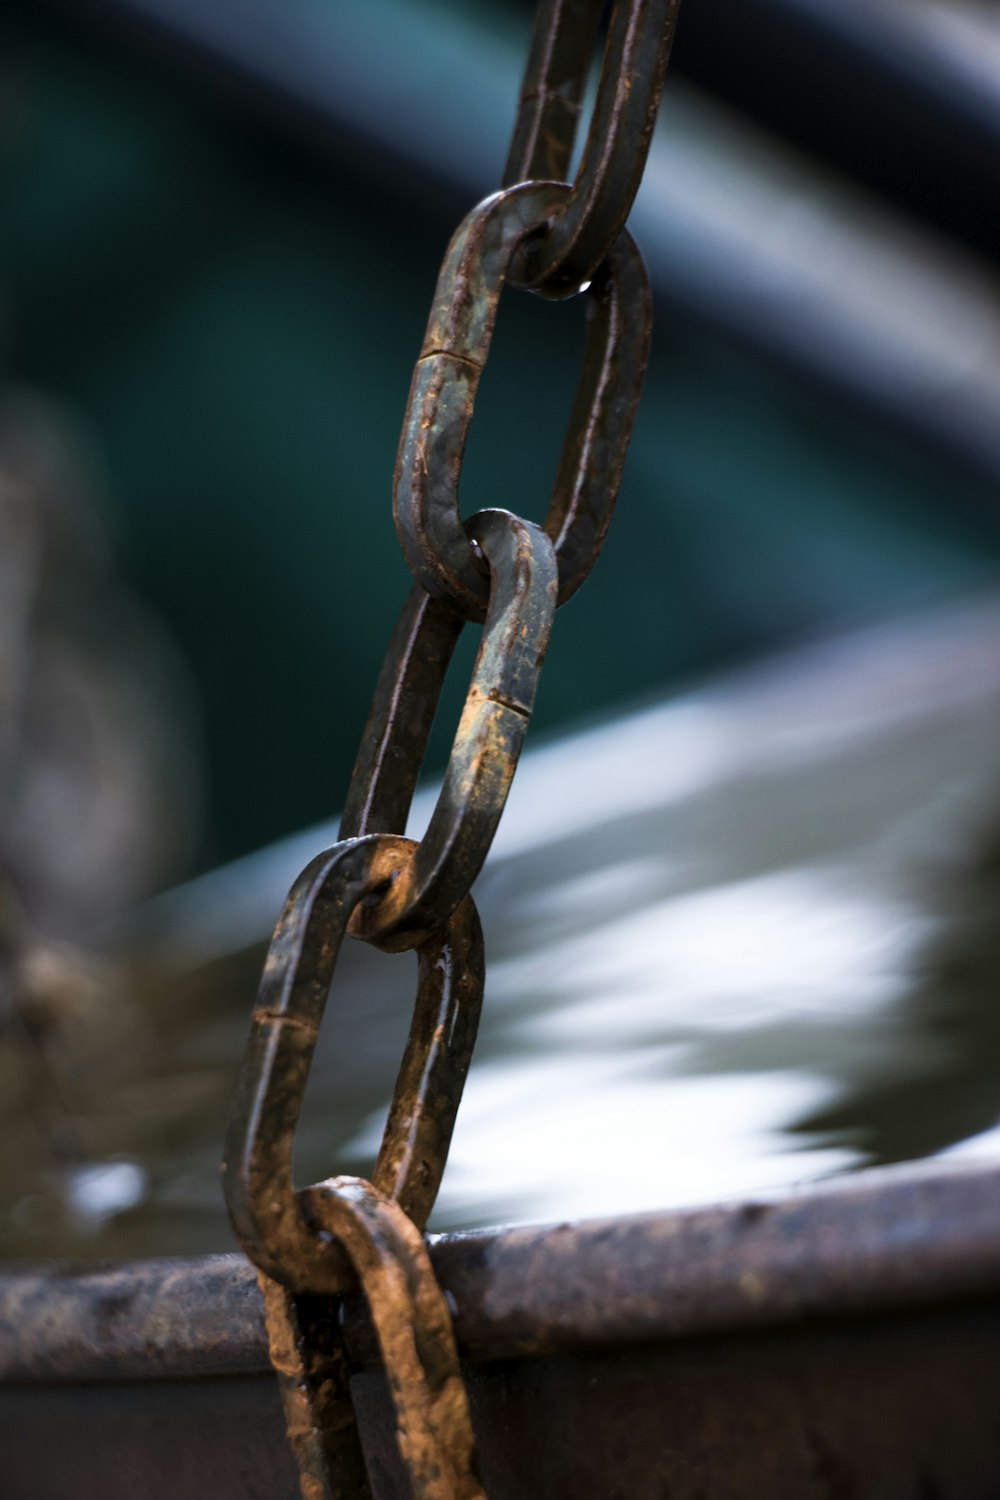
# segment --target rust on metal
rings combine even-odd
[[[338,956],[352,914],[362,900],[411,865],[417,845],[383,832],[344,841],[314,859],[291,889],[268,954],[229,1120],[224,1167],[226,1199],[234,1227],[248,1255],[261,1268],[268,1338],[304,1500],[367,1500],[371,1493],[350,1394],[338,1303],[329,1295],[352,1285],[356,1270],[365,1282],[375,1237],[365,1234],[330,1183],[296,1192],[293,1177],[294,1141],[311,1063]],[[378,1205],[396,1200],[377,1220],[391,1241],[383,1259],[408,1246],[410,1275],[384,1268],[369,1301],[386,1323],[392,1287],[409,1286],[420,1272],[430,1278],[433,1295],[395,1305],[393,1328],[408,1326],[421,1348],[438,1333],[442,1310],[457,1372],[449,1319],[419,1236],[437,1194],[478,1024],[484,982],[481,924],[470,895],[433,932],[418,943],[418,991],[411,1028],[375,1170],[377,1188],[363,1185]],[[450,1454],[454,1480],[417,1489],[413,1500],[466,1500],[475,1494],[462,1479],[472,1462],[471,1429],[455,1398],[434,1387],[428,1398],[424,1379],[398,1400],[408,1416],[399,1425],[409,1436],[403,1447],[415,1477]],[[396,1223],[397,1217],[420,1248],[419,1256]],[[411,1379],[414,1371],[396,1363]]]
[[[456,1328],[463,1353],[476,1360],[652,1343],[884,1313],[951,1300],[1000,1296],[1000,1168],[921,1166],[872,1170],[776,1199],[567,1225],[514,1228],[445,1237],[433,1250],[436,1269],[456,1308]]]
[[[488,598],[488,580],[480,569],[459,515],[458,480],[480,377],[487,357],[500,296],[511,261],[524,236],[539,228],[567,200],[571,190],[562,184],[532,182],[493,195],[471,212],[456,231],[443,262],[421,354],[415,367],[396,463],[394,497],[397,532],[409,566],[424,586],[470,618],[482,618]],[[595,273],[585,296],[587,319],[582,370],[545,523],[559,559],[559,603],[565,602],[587,577],[602,547],[614,507],[650,349],[651,303],[646,269],[631,237],[623,230]]]
[[[413,856],[413,842],[381,833],[339,844],[314,859],[293,887],[276,927],[251,1023],[250,1037],[238,1078],[227,1136],[224,1170],[226,1200],[236,1232],[248,1255],[271,1278],[302,1292],[339,1292],[353,1279],[337,1246],[311,1228],[292,1178],[293,1145],[310,1066],[339,950],[354,907]],[[471,897],[465,898],[447,923],[418,947],[419,977],[414,1016],[374,1174],[375,1186],[395,1198],[418,1226],[423,1227],[437,1194],[478,1024],[483,982],[483,950],[480,924]]]
[[[470,1414],[447,1303],[437,1282],[422,1235],[398,1204],[360,1178],[339,1177],[304,1190],[309,1221],[344,1248],[357,1274],[378,1345],[381,1368],[385,1373],[392,1403],[395,1441],[415,1500],[486,1500],[478,1475]]]
[[[430,1253],[438,1280],[452,1305],[460,1353],[475,1363],[662,1344],[891,1314],[1000,1297],[1000,1167],[925,1164],[866,1171],[781,1198],[556,1226],[533,1226],[448,1234],[431,1240]],[[257,1275],[241,1254],[145,1262],[110,1267],[69,1265],[6,1269],[0,1276],[0,1384],[150,1381],[210,1376],[248,1376],[268,1369],[267,1345]],[[350,1348],[365,1361],[374,1350],[352,1293],[347,1302]]]
[[[642,177],[667,69],[680,0],[617,0],[611,15],[593,116],[572,191],[544,225],[525,241],[511,268],[510,280],[548,297],[570,297],[593,277],[622,232]],[[565,178],[569,173],[582,92],[602,4],[597,0],[544,0],[539,9],[504,184],[542,175]]]
[[[339,1322],[339,1304],[330,1298],[299,1297],[261,1272],[258,1277],[264,1308],[270,1361],[276,1376],[290,1445],[297,1464],[302,1500],[371,1500],[371,1491],[349,1388],[349,1367]]]
[[[405,832],[410,806],[424,760],[429,732],[456,644],[465,620],[442,600],[428,594],[420,584],[413,585],[390,638],[362,736],[345,803],[338,835],[341,840],[379,831]]]
[[[468,1368],[467,1380],[484,1480],[490,1500],[876,1500],[994,1500],[1000,1468],[1000,1303],[995,1301],[886,1317],[607,1352],[579,1352],[541,1360],[517,1359]],[[375,1364],[354,1378],[352,1391],[365,1448],[385,1455],[378,1500],[405,1500],[406,1479],[393,1464],[391,1412],[380,1369]]]
[[[533,36],[521,91],[517,117],[502,181],[505,188],[527,180],[564,180],[568,174],[588,72],[596,44],[603,0],[541,0],[536,12]]]
[[[504,511],[483,511],[469,521],[468,530],[488,563],[491,580],[490,603],[467,697],[435,810],[414,856],[396,871],[387,889],[360,904],[350,931],[388,949],[408,948],[447,919],[481,870],[502,813],[532,712],[556,603],[556,563],[551,541],[536,527]],[[444,674],[462,619],[432,604],[418,584],[411,594],[389,648],[362,739],[341,828],[342,838],[374,830],[403,832]]]
[[[781,1199],[581,1224],[446,1235],[429,1247],[434,1271],[455,1318],[482,1473],[491,1500],[657,1500],[711,1495],[714,1500],[866,1500],[871,1494],[988,1500],[1000,1469],[1000,1168],[934,1164],[862,1173]],[[0,1275],[0,1468],[9,1500],[132,1500],[294,1500],[298,1484],[287,1458],[256,1279],[242,1256],[105,1268],[39,1267]],[[394,1416],[376,1345],[356,1292],[347,1298],[346,1338],[352,1399],[378,1499],[407,1495],[395,1455]],[[336,1302],[315,1298],[316,1313]]]
[[[163,1259],[111,1265],[69,1265],[57,1262],[20,1268],[9,1263],[0,1274],[0,1383],[128,1381],[252,1375],[267,1369],[267,1342],[256,1272],[243,1255],[227,1254],[190,1259]]]
[[[501,191],[467,215],[447,250],[409,397],[395,470],[394,507],[398,536],[417,582],[394,633],[362,739],[338,845],[313,860],[292,888],[271,943],[231,1112],[224,1163],[227,1206],[238,1238],[262,1273],[269,1339],[305,1500],[367,1500],[371,1471],[362,1458],[335,1298],[359,1279],[391,1393],[402,1490],[412,1500],[480,1500],[471,1422],[448,1309],[421,1236],[440,1182],[477,1027],[483,987],[483,936],[469,890],[487,855],[508,795],[531,713],[554,613],[590,573],[610,523],[648,357],[651,309],[646,269],[624,224],[644,163],[669,51],[676,0],[620,0],[613,12],[595,114],[575,185],[535,180],[542,167],[566,174],[600,6],[559,0],[542,5],[507,172],[534,179]],[[464,448],[503,286],[515,266],[517,280],[548,297],[587,292],[584,361],[544,530],[506,511],[482,511],[463,525],[457,502]],[[338,1178],[297,1191],[293,1179],[294,1140],[319,1028],[343,937],[348,931],[393,952],[416,948],[421,971],[414,1020],[372,1182]],[[438,803],[419,846],[402,837],[444,676],[464,617],[486,623]]]
[[[465,1366],[481,1470],[491,1500],[796,1500],[994,1500],[1000,1465],[1000,1299],[966,1302],[887,1315],[636,1347],[575,1352],[547,1358],[524,1357]],[[0,1457],[6,1500],[295,1500],[298,1494],[272,1375],[204,1379],[0,1387]],[[351,1387],[378,1500],[409,1500],[396,1464],[392,1406],[379,1368],[374,1365],[352,1376]]]

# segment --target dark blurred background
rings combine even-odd
[[[533,10],[517,0],[342,0],[193,4],[190,0],[8,1],[3,22],[0,243],[4,379],[59,406],[89,449],[88,471],[128,587],[160,618],[195,684],[183,710],[192,765],[204,750],[205,798],[188,798],[184,838],[151,883],[223,861],[338,810],[385,641],[409,580],[392,531],[389,484],[405,398],[441,254],[458,217],[499,182]],[[995,579],[1000,550],[1000,413],[997,190],[1000,185],[1000,43],[993,5],[922,0],[684,0],[659,133],[634,225],[655,281],[655,352],[615,524],[592,582],[559,617],[537,711],[540,726],[561,725],[776,645],[949,598]],[[476,416],[463,486],[465,511],[496,504],[542,516],[575,377],[581,326],[577,308],[508,294]]]

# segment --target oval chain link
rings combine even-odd
[[[511,282],[552,298],[570,297],[593,278],[623,229],[641,180],[667,69],[680,0],[617,0],[611,16],[592,119],[572,191],[544,228],[524,243],[510,270]],[[568,176],[583,90],[602,6],[601,0],[544,0],[539,10],[503,184],[536,178]]]
[[[467,524],[489,566],[492,585],[482,640],[438,800],[416,854],[393,874],[389,887],[359,906],[351,927],[352,933],[387,949],[407,948],[447,918],[482,868],[504,807],[530,720],[556,603],[556,561],[551,541],[537,527],[504,511],[484,511]],[[341,828],[341,838],[378,830],[402,833],[418,777],[443,678],[462,623],[460,617],[431,601],[418,584],[411,593],[390,644],[360,746]]]
[[[293,886],[277,924],[266,961],[230,1115],[223,1170],[226,1201],[232,1223],[247,1254],[267,1276],[296,1291],[335,1293],[354,1279],[335,1240],[312,1225],[293,1179],[294,1139],[322,1017],[348,921],[361,900],[415,857],[414,843],[386,833],[340,843],[313,859]],[[466,896],[447,922],[417,946],[419,980],[413,1020],[373,1178],[376,1188],[395,1200],[420,1230],[425,1224],[440,1183],[478,1026],[484,979],[483,935],[471,896]]]
[[[342,1176],[313,1186],[303,1192],[304,1211],[320,1232],[342,1246],[358,1277],[376,1335],[395,1416],[395,1436],[414,1500],[487,1500],[478,1473],[471,1418],[448,1306],[437,1281],[422,1235],[398,1204],[363,1179]]]
[[[397,532],[410,568],[428,591],[446,599],[467,618],[482,619],[489,586],[475,557],[459,515],[458,482],[478,385],[489,350],[500,297],[511,259],[525,235],[545,222],[555,207],[567,201],[571,190],[564,184],[530,183],[490,196],[467,216],[452,239],[441,270],[422,350],[414,371],[395,470],[394,499]],[[582,369],[545,524],[559,561],[558,603],[564,603],[586,578],[602,547],[613,511],[649,353],[651,311],[648,281],[642,259],[630,235],[623,230],[595,275],[585,298],[587,317]]]

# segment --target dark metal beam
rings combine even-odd
[[[938,1165],[870,1171],[772,1202],[763,1200],[717,1208],[557,1226],[506,1229],[443,1236],[431,1248],[435,1269],[451,1301],[462,1354],[477,1361],[580,1350],[609,1349],[945,1304],[1000,1294],[1000,1167]],[[85,1268],[55,1265],[8,1271],[0,1278],[0,1383],[157,1379],[264,1372],[268,1366],[262,1311],[254,1273],[242,1256]],[[352,1350],[363,1363],[372,1352],[360,1308],[348,1309]]]
[[[969,3],[933,4],[895,0],[699,0],[684,10],[673,65],[679,72],[845,174],[991,256],[1000,251],[1000,223],[994,209],[1000,184],[1000,79],[987,58],[996,41],[986,9]]]

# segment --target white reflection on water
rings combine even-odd
[[[858,1153],[815,1145],[804,1164],[790,1145],[785,1126],[801,1113],[828,1101],[829,1083],[804,1071],[797,1074],[751,1073],[710,1077],[671,1076],[670,1059],[661,1052],[645,1071],[611,1054],[520,1059],[516,1069],[499,1060],[473,1070],[432,1227],[640,1212],[768,1191],[789,1182],[855,1165]],[[380,1125],[372,1121],[363,1144],[373,1148]]]
[[[954,912],[942,895],[975,848],[994,783],[997,726],[995,622],[960,648],[947,619],[914,630],[911,650],[887,634],[810,653],[802,665],[749,676],[737,686],[662,705],[527,756],[478,896],[487,934],[489,973],[482,1039],[470,1075],[435,1221],[439,1225],[631,1212],[767,1191],[906,1151],[907,1131],[940,1108],[939,1134],[963,1128],[938,1082],[969,1065],[963,1051],[976,1048],[978,999],[936,992],[936,946],[954,930]],[[375,1112],[351,1147],[373,1153],[383,1117]],[[1000,1088],[978,1083],[980,1112],[1000,1107]],[[937,1023],[939,1003],[967,1017],[951,1027]],[[882,1147],[886,1111],[904,1146]],[[811,1116],[836,1117],[837,1130],[811,1128]]]
[[[551,888],[535,918],[545,924],[545,906],[593,915],[589,929],[569,940],[496,960],[489,975],[487,1045],[472,1069],[434,1222],[445,1224],[635,1212],[769,1190],[859,1164],[861,1151],[788,1131],[805,1115],[837,1102],[843,1091],[842,1068],[883,1070],[892,1063],[877,1035],[877,1014],[905,994],[912,960],[927,927],[906,905],[850,892],[827,873],[808,871],[771,875],[657,902],[609,922],[596,916],[638,897],[653,884],[646,859],[591,872]],[[731,1033],[736,1057],[717,1072],[701,1044],[713,1030]],[[384,1117],[378,1110],[347,1148],[350,1155],[375,1155]],[[753,1032],[781,1024],[785,1045],[754,1059]],[[799,1060],[786,1055],[791,1020],[807,1023],[795,1045]]]
[[[1000,1082],[995,893],[997,793],[1000,603],[988,600],[822,646],[526,752],[489,862],[475,889],[487,941],[488,979],[482,1027],[433,1224],[436,1228],[641,1211],[767,1192],[864,1163],[932,1154],[974,1136],[983,1152],[999,1149]],[[312,1101],[298,1134],[303,1179],[332,1170],[370,1172],[412,993],[396,959],[350,943],[339,961],[336,992],[313,1067]],[[153,915],[164,948],[196,966],[264,936],[295,874],[336,832],[316,829],[162,899]],[[155,1190],[156,1208],[187,1212],[207,1249],[229,1242],[210,1222],[224,1097],[214,1127],[170,1160]],[[244,1033],[254,974],[241,973],[242,994],[218,1000],[215,1032],[197,1003],[191,1055],[225,1060],[225,1087]],[[420,795],[411,833],[425,820],[434,792]]]
[[[1000,1121],[992,1127],[954,1145],[939,1153],[944,1159],[970,1160],[1000,1160]]]
[[[516,1071],[496,1062],[476,1071],[463,1104],[461,1130],[451,1156],[435,1221],[457,1224],[468,1218],[526,1220],[637,1212],[766,1191],[803,1175],[816,1175],[853,1165],[857,1155],[845,1149],[812,1149],[807,1169],[798,1164],[784,1128],[801,1113],[826,1103],[831,1091],[823,1079],[807,1074],[752,1073],[698,1078],[671,1076],[670,1060],[662,1053],[645,1072],[610,1055],[522,1060]]]
[[[738,1027],[793,1014],[872,1016],[874,1008],[901,996],[908,984],[907,965],[930,924],[904,904],[843,888],[836,878],[819,870],[781,873],[671,897],[547,949],[544,956],[548,978],[546,1011],[525,1024],[536,1038],[574,1045],[606,1039],[612,1028],[617,1047],[645,1041],[666,1024],[697,1028]],[[495,976],[493,997],[501,998],[542,980],[535,954],[501,961]],[[629,888],[637,871],[627,865],[601,871],[597,881],[608,905],[618,909],[620,876]],[[573,881],[553,895],[556,906],[576,898]]]
[[[70,1211],[81,1227],[92,1230],[97,1229],[107,1220],[137,1206],[144,1198],[147,1187],[147,1173],[136,1163],[129,1161],[109,1161],[78,1166],[69,1172],[65,1186],[65,1198]]]

